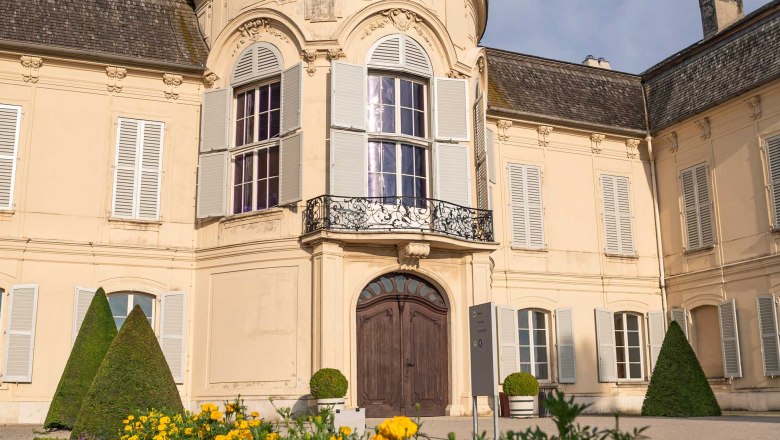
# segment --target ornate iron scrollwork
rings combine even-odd
[[[401,231],[435,233],[473,241],[490,242],[494,241],[492,211],[469,208],[435,199],[402,197],[345,197],[325,195],[308,200],[304,216],[304,234],[322,230],[363,231]]]

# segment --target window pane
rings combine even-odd
[[[273,207],[279,204],[279,177],[274,177],[269,179],[268,184],[269,188],[268,189],[268,208]]]
[[[424,177],[426,176],[426,149],[418,147],[415,150],[415,173],[417,176]]]
[[[381,88],[382,86],[381,95],[381,102],[384,104],[395,105],[395,79],[390,77],[382,77],[382,81]]]
[[[636,379],[640,379],[642,378],[641,369],[641,365],[639,364],[630,364],[630,370],[631,378]]]
[[[546,331],[544,330],[535,330],[534,333],[534,344],[539,345],[546,345]]]
[[[623,379],[627,378],[626,375],[626,367],[624,363],[619,363],[617,366],[618,379],[619,378]]]
[[[270,109],[280,109],[280,83],[274,83],[270,85]]]
[[[531,364],[529,363],[521,363],[521,367],[520,370],[521,372],[525,372],[531,374],[532,374],[531,368]]]
[[[243,198],[242,193],[243,185],[239,185],[234,187],[233,213],[238,214],[242,212],[242,200]]]
[[[394,173],[396,170],[396,145],[391,143],[382,143],[382,171],[386,173]]]
[[[409,145],[401,145],[402,153],[402,174],[414,175],[414,147]]]
[[[124,293],[119,293],[115,294],[112,294],[108,296],[110,306],[113,316],[127,316],[129,312],[128,309],[128,294]]]
[[[253,153],[248,153],[245,155],[244,163],[243,178],[243,182],[250,182],[253,178]]]
[[[269,139],[268,135],[269,119],[269,113],[260,113],[259,118],[258,133],[257,140],[260,141]]]
[[[530,348],[526,347],[520,347],[520,358],[521,362],[530,362]]]
[[[245,141],[245,120],[237,120],[236,123],[236,137],[235,142],[237,146],[239,146],[244,145]]]
[[[623,315],[621,314],[616,314],[614,315],[615,329],[618,330],[622,330],[623,328]]]
[[[415,195],[419,198],[427,198],[427,186],[426,179],[422,178],[415,178]],[[424,204],[424,200],[420,200],[420,204]]]
[[[416,83],[414,85],[414,108],[418,110],[425,110],[424,105],[424,85]]]
[[[637,332],[633,332],[629,331],[628,334],[628,345],[631,346],[635,346],[633,347],[639,346],[639,333]]]
[[[380,174],[376,173],[369,173],[368,178],[368,193],[369,197],[377,197],[381,196],[381,179]]]
[[[383,180],[382,184],[383,190],[383,196],[391,197],[395,197],[397,192],[395,176],[394,174],[382,173]],[[390,199],[388,202],[392,202]]]
[[[151,318],[153,317],[153,298],[147,295],[143,295],[135,294],[133,297],[133,306],[138,305],[140,306],[146,317]]]
[[[368,100],[369,104],[378,104],[380,100],[380,82],[379,77],[373,76],[369,76],[368,81]]]
[[[536,348],[535,349],[535,358],[536,362],[547,362],[547,351],[546,347],[538,347]]]
[[[268,156],[268,149],[258,150],[258,166],[257,175],[258,179],[267,178]]]
[[[526,310],[522,310],[518,312],[518,319],[519,327],[522,328],[528,328],[528,311]]]
[[[269,149],[269,171],[268,175],[271,177],[279,176],[279,147],[273,147]]]
[[[125,321],[127,319],[125,318],[114,318],[114,319],[117,329],[120,329]]]
[[[405,197],[404,204],[407,206],[412,206],[414,203],[414,196],[415,198],[414,189],[414,178],[409,176],[402,176],[402,191],[401,195]]]
[[[625,346],[623,332],[624,331],[620,330],[615,332],[615,336],[616,346],[621,347]]]
[[[245,116],[246,94],[247,93],[242,93],[237,95],[237,101],[236,105],[237,109],[236,119],[240,119],[244,117]]]
[[[252,184],[243,184],[243,195],[242,206],[243,212],[247,212],[252,211]]]
[[[380,143],[370,142],[368,146],[368,171],[380,171]]]
[[[250,116],[245,119],[244,142],[244,144],[248,144],[255,141],[255,125],[254,127],[255,120],[254,116]]]
[[[547,364],[537,364],[536,367],[537,370],[536,375],[537,379],[545,380],[549,380],[549,375],[548,368]]]
[[[400,82],[401,90],[400,88],[401,102],[401,106],[411,108],[413,107],[413,89],[411,81],[401,80]]]
[[[243,172],[243,168],[244,156],[240,155],[235,157],[234,164],[234,183],[239,184],[243,182],[242,178]]]
[[[415,111],[414,130],[414,136],[421,137],[426,137],[425,130],[425,115],[423,112],[419,112]]]
[[[625,362],[625,352],[623,347],[617,347],[616,350],[616,358],[617,362]]]
[[[401,133],[403,134],[412,136],[416,135],[413,124],[414,115],[412,110],[404,108],[401,108]]]
[[[269,90],[267,86],[263,86],[259,88],[259,112],[265,112],[269,110]]]
[[[379,131],[387,133],[396,133],[395,116],[395,107],[391,106],[383,106],[382,109],[381,126]]]
[[[367,132],[376,132],[380,131],[379,115],[381,114],[381,107],[373,105],[367,105]]]
[[[638,323],[639,319],[638,316],[634,315],[626,315],[627,326],[629,331],[630,330],[637,331],[638,329]]]
[[[534,324],[534,328],[543,330],[546,329],[545,320],[545,314],[541,312],[533,312]]]
[[[251,90],[246,92],[246,116],[250,117],[254,115],[256,106],[255,97],[255,91]]]
[[[629,362],[640,362],[640,348],[629,348]]]
[[[264,209],[268,208],[268,180],[257,180],[257,209]]]
[[[529,345],[530,343],[530,333],[527,329],[522,329],[519,331],[519,335],[520,345]]]
[[[270,114],[269,138],[278,137],[280,130],[280,110],[274,110]]]

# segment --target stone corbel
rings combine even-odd
[[[206,87],[209,88],[213,87],[216,82],[220,79],[218,75],[217,74],[213,72],[208,71],[204,74],[203,79],[203,81]]]
[[[605,135],[600,133],[593,133],[590,138],[591,140],[591,149],[593,154],[600,154],[602,150],[601,145],[605,138]]]
[[[628,139],[625,141],[627,156],[628,159],[634,159],[638,157],[638,148],[640,141],[639,139]]]
[[[553,132],[554,128],[550,126],[546,126],[542,125],[537,127],[538,136],[538,140],[540,147],[544,148],[548,148],[550,143],[549,138],[550,134]]]
[[[711,136],[711,127],[709,117],[705,117],[694,122],[699,131],[700,137],[703,140],[709,139]]]
[[[755,95],[745,100],[746,104],[750,110],[752,119],[756,120],[762,118],[762,112],[760,95]]]
[[[316,62],[318,55],[316,50],[304,50],[301,54],[302,59],[307,65],[306,70],[309,76],[314,76],[317,69]]]
[[[477,61],[477,64],[478,70],[480,74],[484,73],[485,67],[485,61],[484,57],[480,57]]]
[[[499,141],[506,142],[509,140],[508,130],[512,127],[513,123],[512,121],[504,120],[497,120],[498,137]]]
[[[419,260],[429,257],[430,251],[430,244],[426,242],[410,242],[403,245],[397,245],[398,261],[402,270],[411,270],[419,267]]]
[[[346,56],[345,55],[344,51],[340,48],[336,48],[334,49],[328,49],[327,52],[327,59],[330,61],[336,61],[342,57]]]
[[[449,78],[458,79],[466,79],[468,76],[465,74],[454,69],[451,69],[447,74],[448,79]]]
[[[673,153],[678,152],[679,146],[678,136],[675,130],[664,137],[665,141],[670,144],[669,151]]]
[[[167,99],[178,99],[179,95],[177,89],[182,83],[183,79],[182,75],[167,73],[163,74],[163,81],[166,87],[164,92]]]
[[[20,61],[23,68],[23,72],[22,76],[24,82],[29,82],[34,84],[38,82],[39,78],[39,70],[42,65],[42,59],[39,57],[23,55],[20,57]]]
[[[107,89],[109,93],[119,93],[123,90],[123,85],[122,83],[127,74],[126,68],[115,66],[106,66],[106,74],[108,78],[107,83]]]

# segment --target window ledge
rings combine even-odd
[[[108,217],[109,223],[113,223],[121,227],[127,227],[130,229],[158,229],[163,223],[162,219],[154,220],[132,219],[128,218]]]
[[[714,249],[715,245],[711,245],[706,247],[693,249],[689,250],[687,248],[684,252],[684,256],[693,256],[699,254],[704,254],[711,253]]]
[[[11,208],[13,209],[0,209],[0,217],[9,217],[14,215],[15,213],[15,209]]]
[[[511,250],[515,251],[531,253],[548,253],[549,250],[546,246],[541,248],[519,247],[521,246],[511,246]]]
[[[623,254],[605,253],[605,256],[608,258],[622,260],[636,260],[640,259],[638,254]]]
[[[220,224],[230,225],[234,223],[239,223],[245,220],[260,219],[266,217],[280,217],[285,208],[281,207],[275,207],[263,210],[254,211],[238,214],[234,214],[223,217],[219,221]]]
[[[633,380],[635,381],[627,380],[623,380],[615,383],[616,387],[627,388],[644,388],[649,385],[649,381],[641,380]]]

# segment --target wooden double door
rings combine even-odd
[[[397,415],[443,416],[448,402],[448,316],[446,303],[441,295],[431,286],[420,279],[404,274],[396,274],[380,278],[368,296],[362,294],[357,309],[357,344],[358,404],[366,409],[366,417],[385,417]]]

